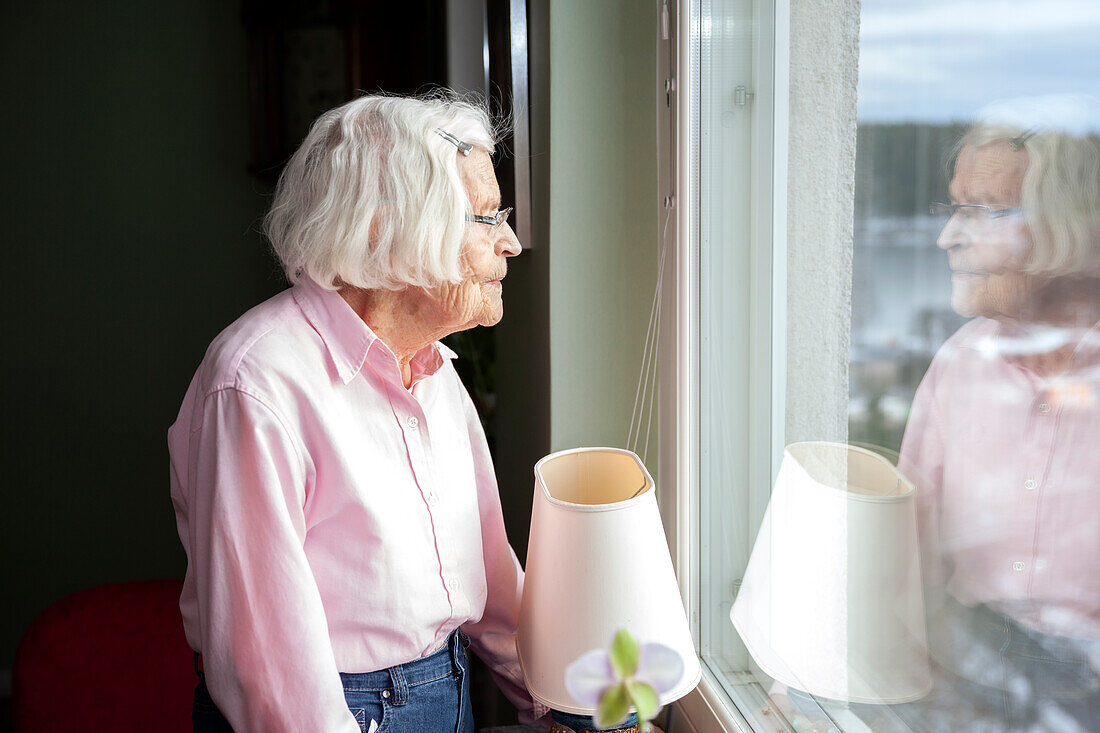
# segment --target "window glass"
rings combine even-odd
[[[1095,443],[1100,427],[1100,348],[1100,6],[1091,2],[908,2],[864,0],[861,12],[850,370],[849,439],[896,460],[915,490],[928,663],[932,689],[906,704],[846,706],[874,730],[1100,730],[1100,498]],[[821,706],[808,706],[810,720],[823,721]]]
[[[703,540],[711,550],[701,556],[703,621],[700,640],[704,656],[722,670],[745,669],[747,662],[728,617],[733,589],[730,582],[748,559],[748,525],[744,509],[748,506],[747,469],[751,450],[745,435],[747,413],[743,402],[749,379],[743,357],[748,345],[749,275],[751,264],[750,150],[753,116],[753,106],[733,100],[735,89],[751,87],[754,63],[752,39],[748,32],[751,4],[742,2],[704,3],[701,84],[700,242],[701,332],[701,526]]]
[[[750,723],[766,703],[751,657],[730,620],[730,611],[767,501],[771,480],[771,366],[770,319],[772,238],[770,232],[775,203],[771,195],[776,111],[771,60],[774,50],[773,4],[744,0],[703,0],[693,5],[692,141],[695,154],[691,163],[699,191],[694,218],[697,227],[699,308],[698,321],[698,494],[696,582],[700,655],[726,704],[743,707]]]
[[[762,126],[776,123],[760,105],[761,5],[716,2],[699,4],[697,141],[699,281],[699,468],[698,567],[700,651],[710,670],[752,725],[767,719],[796,730],[1100,730],[1100,435],[1100,5],[1087,0],[955,2],[943,0],[862,0],[859,21],[859,63],[855,140],[852,241],[835,260],[817,260],[822,278],[841,272],[845,287],[822,309],[846,313],[844,352],[820,351],[845,375],[846,401],[822,401],[840,432],[802,435],[779,456],[760,432],[776,435],[771,411],[797,423],[806,400],[784,401],[784,391],[806,387],[769,381],[769,364],[813,357],[806,323],[784,324],[792,342],[760,361],[761,333],[784,314],[760,313],[760,257],[783,237],[759,235],[767,207],[758,188]],[[779,249],[777,268],[806,274],[805,251]],[[792,228],[815,213],[791,210]],[[788,281],[789,290],[816,287],[808,281]]]

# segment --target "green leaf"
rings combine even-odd
[[[659,699],[654,687],[644,682],[632,681],[627,684],[629,697],[637,712],[640,721],[647,721],[652,719],[657,713],[659,706]]]
[[[630,697],[625,684],[619,684],[608,688],[602,694],[599,700],[595,720],[597,726],[601,728],[610,728],[617,727],[628,718],[630,707]]]
[[[627,630],[623,629],[616,634],[611,647],[609,656],[614,672],[621,680],[633,676],[637,669],[639,661],[639,647],[637,642]]]

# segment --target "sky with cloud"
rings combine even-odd
[[[1008,98],[1053,94],[1088,94],[1100,99],[1100,0],[862,0],[860,41],[859,118],[861,122],[969,122],[984,105]]]

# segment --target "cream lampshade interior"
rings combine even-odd
[[[517,645],[526,683],[535,699],[557,711],[583,715],[594,715],[595,709],[579,706],[565,689],[564,676],[567,666],[592,648],[608,648],[615,634],[625,627],[641,642],[660,642],[678,651],[686,665],[680,683],[660,698],[664,705],[693,690],[702,675],[679,592],[658,509],[653,480],[636,454],[612,448],[584,448],[553,453],[536,463],[531,531]]]

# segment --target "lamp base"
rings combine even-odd
[[[611,729],[604,729],[597,727],[592,717],[560,712],[551,710],[552,720],[551,733],[640,733],[638,722],[636,714],[631,713],[622,726]]]
[[[550,733],[640,733],[639,726],[636,725],[611,729],[585,728],[574,729],[555,722],[551,724]]]

